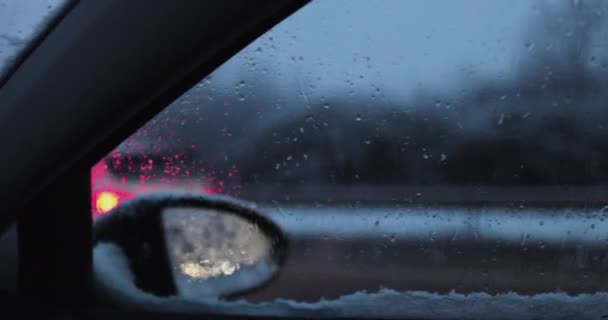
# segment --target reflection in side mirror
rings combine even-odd
[[[257,224],[238,215],[218,211],[214,209],[198,208],[168,208],[163,211],[163,218],[169,259],[173,267],[176,286],[181,296],[196,298],[207,296],[216,297],[235,293],[241,291],[245,288],[253,288],[262,284],[277,271],[277,264],[273,256],[273,240],[259,228]]]
[[[279,270],[286,252],[286,241],[278,227],[251,206],[225,197],[212,197],[205,195],[177,194],[154,194],[139,197],[124,203],[109,213],[97,219],[94,226],[95,244],[111,243],[119,247],[125,255],[136,286],[143,291],[160,296],[178,296],[191,299],[226,297],[249,291],[269,282]]]

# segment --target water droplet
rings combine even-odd
[[[501,113],[499,118],[497,122],[497,123],[500,127],[503,123],[504,121],[504,113]]]
[[[533,51],[535,46],[536,45],[532,42],[526,42],[525,44],[525,48],[529,51]]]

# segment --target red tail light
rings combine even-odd
[[[110,191],[103,191],[105,192],[98,193],[95,200],[95,207],[96,211],[100,214],[106,213],[114,208],[119,204],[120,198],[117,194]]]
[[[106,189],[98,192],[93,192],[92,203],[93,210],[94,212],[94,216],[102,215],[112,210],[122,202],[133,197],[133,195],[129,193],[115,190],[110,190]]]

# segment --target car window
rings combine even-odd
[[[314,1],[259,38],[189,90],[109,154],[92,169],[94,215],[104,214],[123,200],[152,191],[169,189],[229,195],[257,203],[284,229],[291,241],[290,255],[279,278],[263,290],[247,295],[252,302],[286,298],[302,301],[333,299],[360,291],[375,292],[385,287],[398,292],[521,294],[518,299],[546,293],[593,294],[608,289],[606,245],[608,173],[608,131],[605,87],[608,83],[608,3],[601,1],[500,1],[464,0],[386,1]]]
[[[68,2],[67,0],[37,0],[31,1],[9,0],[0,1],[0,79],[2,79],[24,51],[33,39],[45,30],[49,22],[65,8]]]

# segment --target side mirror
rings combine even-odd
[[[187,298],[222,297],[231,297],[260,287],[269,282],[279,271],[287,251],[287,241],[279,228],[251,205],[228,198],[194,194],[152,194],[131,199],[97,219],[94,225],[94,245],[109,243],[121,249],[127,261],[136,286],[142,291],[159,296],[178,296]]]

